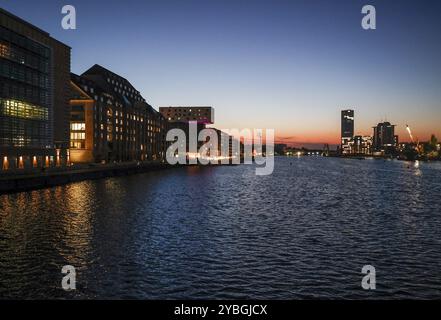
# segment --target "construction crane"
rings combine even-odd
[[[415,140],[413,136],[412,132],[409,126],[409,125],[406,124],[406,129],[409,134],[409,135],[411,139],[412,144],[415,145],[415,149],[418,153],[419,155],[420,153],[420,143],[418,138],[417,137],[417,142],[415,142]]]

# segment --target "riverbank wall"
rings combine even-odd
[[[140,163],[118,164],[99,165],[85,168],[68,168],[45,172],[36,172],[24,174],[0,176],[0,194],[14,193],[58,186],[80,181],[101,179],[111,177],[129,175],[153,171],[162,170],[175,167],[165,163],[152,162],[150,163]]]

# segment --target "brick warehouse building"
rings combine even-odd
[[[0,160],[2,164],[1,170],[20,168],[59,166],[68,163],[69,131],[70,52],[70,47],[54,39],[46,32],[0,8]]]
[[[138,161],[165,161],[167,123],[166,119],[149,105],[136,89],[126,79],[99,65],[95,65],[80,76],[72,74],[71,79],[71,87],[70,148],[71,162],[76,163]]]

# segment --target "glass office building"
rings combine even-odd
[[[69,100],[70,48],[55,39],[51,38],[49,34],[4,10],[0,8],[0,154],[3,170],[12,169],[23,169],[29,167],[43,167],[61,165],[68,162],[69,130]]]

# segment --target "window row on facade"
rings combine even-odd
[[[96,65],[80,76],[72,75],[71,116],[71,162],[106,162],[155,160],[160,161],[165,159],[165,138],[167,122],[162,116],[149,105],[144,100],[132,86],[123,78],[117,76],[101,66]],[[123,88],[127,96],[119,94],[119,90],[114,90],[116,85]],[[127,94],[130,90],[132,94]]]
[[[34,70],[22,65],[6,60],[1,62],[0,69],[0,76],[8,79],[20,81],[26,84],[35,86],[41,88],[47,88],[50,84],[48,75]]]
[[[48,59],[37,55],[33,53],[19,48],[6,42],[0,41],[0,57],[7,59],[44,73],[49,73],[49,66]]]
[[[32,41],[27,37],[17,33],[4,26],[0,26],[0,39],[7,42],[12,43],[26,50],[30,51],[39,56],[45,57],[46,58],[50,58],[50,49],[43,45],[35,41]]]
[[[33,104],[42,105],[46,106],[50,104],[50,95],[48,90],[25,84],[15,81],[2,81],[0,84],[0,96],[5,97],[12,99],[27,101]]]

